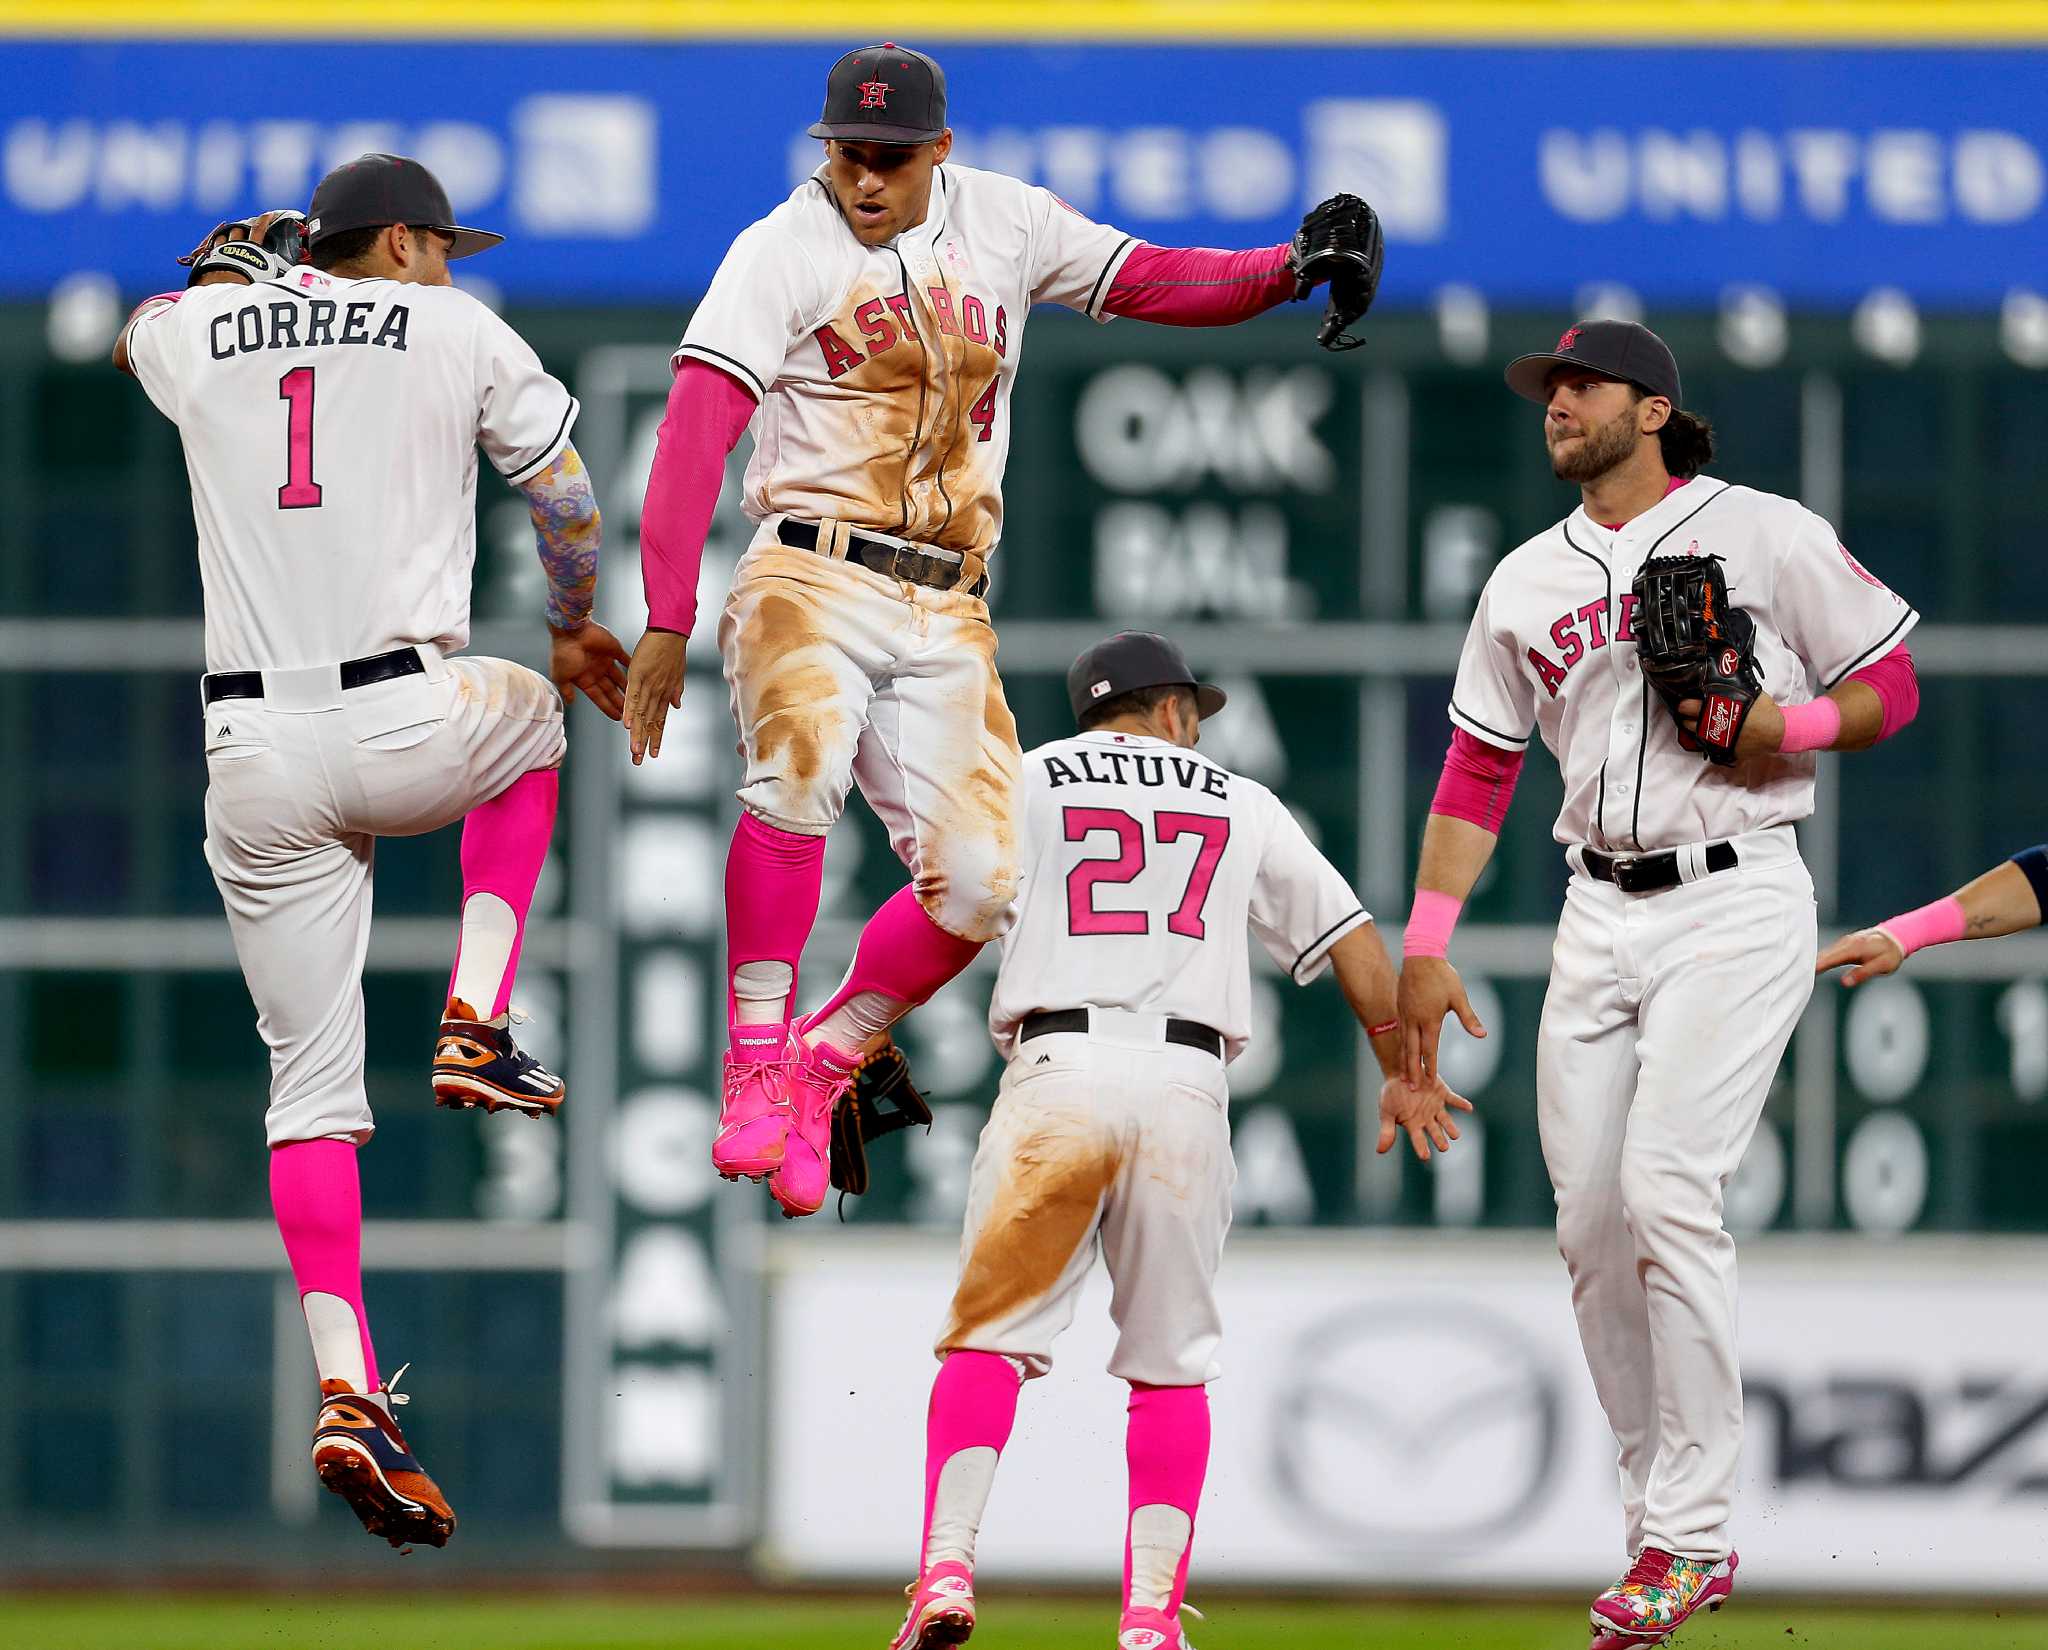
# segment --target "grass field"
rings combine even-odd
[[[532,1597],[398,1599],[350,1596],[323,1603],[289,1594],[247,1596],[0,1594],[0,1644],[12,1650],[628,1650],[884,1650],[900,1616],[892,1600],[660,1598]],[[1219,1600],[1190,1635],[1205,1650],[1586,1650],[1584,1619],[1572,1605],[1391,1605]],[[1945,1612],[1903,1607],[1860,1611],[1749,1598],[1683,1632],[1677,1650],[2048,1650],[2048,1612]],[[1083,1599],[1006,1599],[999,1589],[986,1596],[973,1650],[1113,1650],[1115,1618],[1103,1604]]]

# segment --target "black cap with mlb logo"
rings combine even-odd
[[[1197,680],[1178,645],[1156,633],[1124,632],[1108,638],[1080,654],[1066,677],[1071,707],[1077,723],[1091,706],[1122,694],[1158,686],[1181,685],[1194,690],[1199,715],[1205,719],[1215,716],[1227,703],[1223,690]]]
[[[307,216],[306,233],[311,246],[352,230],[401,224],[424,226],[453,237],[448,258],[464,257],[501,243],[503,235],[456,225],[447,192],[431,171],[410,157],[371,152],[331,170],[316,186]]]
[[[1650,394],[1667,398],[1675,408],[1682,406],[1680,376],[1673,352],[1657,334],[1639,323],[1617,320],[1590,320],[1574,324],[1560,337],[1554,351],[1524,354],[1506,368],[1506,383],[1517,395],[1546,406],[1550,399],[1549,375],[1559,367],[1579,367],[1613,379],[1634,383]]]
[[[830,71],[822,117],[807,129],[809,137],[913,146],[938,140],[947,127],[947,97],[945,73],[932,57],[891,43],[857,49],[843,56]]]

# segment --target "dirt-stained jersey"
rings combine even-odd
[[[1150,736],[1096,730],[1042,746],[1026,755],[1023,872],[1016,922],[1006,937],[990,1012],[991,1033],[1005,1058],[1014,1050],[1018,1022],[1031,1013],[1089,1005],[1179,1017],[1205,1024],[1224,1035],[1227,1060],[1242,1052],[1251,1032],[1248,927],[1299,984],[1322,973],[1332,944],[1370,918],[1346,880],[1314,847],[1300,825],[1271,791],[1193,751]]]
[[[155,405],[179,426],[190,477],[203,585],[208,669],[296,668],[373,654],[412,641],[459,649],[468,638],[479,443],[507,481],[517,484],[541,472],[566,446],[578,404],[513,330],[474,297],[454,288],[340,277],[301,267],[268,283],[201,286],[141,313],[128,330],[129,363]]]
[[[1852,557],[1827,522],[1791,499],[1699,476],[1615,531],[1589,520],[1583,508],[1506,555],[1489,577],[1468,631],[1449,708],[1452,721],[1483,742],[1518,751],[1537,735],[1560,761],[1565,798],[1553,832],[1559,842],[1616,851],[1653,851],[1723,838],[1805,818],[1812,810],[1817,754],[1776,755],[1721,768],[1679,745],[1675,721],[1638,666],[1631,587],[1636,571],[1650,555],[1720,555],[1731,600],[1756,622],[1756,662],[1767,694],[1782,704],[1807,703],[1898,645],[1920,616]]]
[[[733,374],[760,398],[743,506],[756,521],[783,514],[840,521],[913,540],[986,555],[1001,534],[1001,480],[1010,439],[1009,403],[1030,305],[1055,302],[1095,318],[1134,239],[1081,216],[1044,189],[1003,175],[949,164],[936,168],[927,220],[883,246],[865,247],[847,226],[823,176],[815,176],[733,242],[675,355],[694,357]]]

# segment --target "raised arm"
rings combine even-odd
[[[696,616],[698,580],[704,546],[722,484],[725,462],[752,418],[758,403],[739,379],[697,358],[683,357],[673,382],[649,477],[640,528],[643,579],[649,613],[648,629],[634,652],[626,694],[625,719],[634,763],[658,754],[667,711],[681,702],[687,640]]]
[[[1818,955],[1816,973],[1852,964],[1842,983],[1847,986],[1896,971],[1913,952],[1930,945],[2003,936],[2040,925],[2048,905],[2048,845],[2032,847],[1978,877],[1945,898],[1837,939]]]

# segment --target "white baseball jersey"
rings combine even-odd
[[[1335,941],[1370,918],[1355,894],[1272,791],[1194,752],[1148,736],[1096,730],[1042,746],[1026,755],[1023,870],[1017,918],[1006,937],[990,1010],[991,1035],[1006,1059],[1014,1050],[1019,1022],[1031,1013],[1089,1005],[1189,1019],[1221,1032],[1229,1060],[1242,1051],[1251,1033],[1247,924],[1298,984],[1319,976]]]
[[[1054,302],[1103,320],[1101,305],[1135,240],[1082,217],[1046,190],[999,174],[948,164],[936,169],[927,220],[880,247],[866,247],[852,233],[822,176],[815,176],[733,242],[674,357],[696,358],[733,374],[760,398],[743,506],[756,522],[782,514],[829,520],[986,556],[1001,535],[1001,479],[1010,439],[1009,403],[1030,305]]]
[[[1828,523],[1793,500],[1699,476],[1617,530],[1592,522],[1583,508],[1506,555],[1485,584],[1464,645],[1449,710],[1453,722],[1489,745],[1520,751],[1537,735],[1560,761],[1565,797],[1553,831],[1557,841],[1615,851],[1651,851],[1724,838],[1804,818],[1812,811],[1817,754],[1781,755],[1721,768],[1679,745],[1675,722],[1637,664],[1631,583],[1650,555],[1719,555],[1732,603],[1748,613],[1757,627],[1756,658],[1765,692],[1784,705],[1810,701],[1899,644],[1919,615],[1852,558]]]
[[[301,267],[271,282],[198,287],[139,315],[127,334],[131,366],[155,405],[180,427],[193,499],[204,597],[207,664],[210,670],[296,668],[374,654],[410,642],[459,649],[468,638],[478,443],[514,485],[540,473],[565,447],[578,404],[517,333],[472,296],[450,287],[348,279]]]

